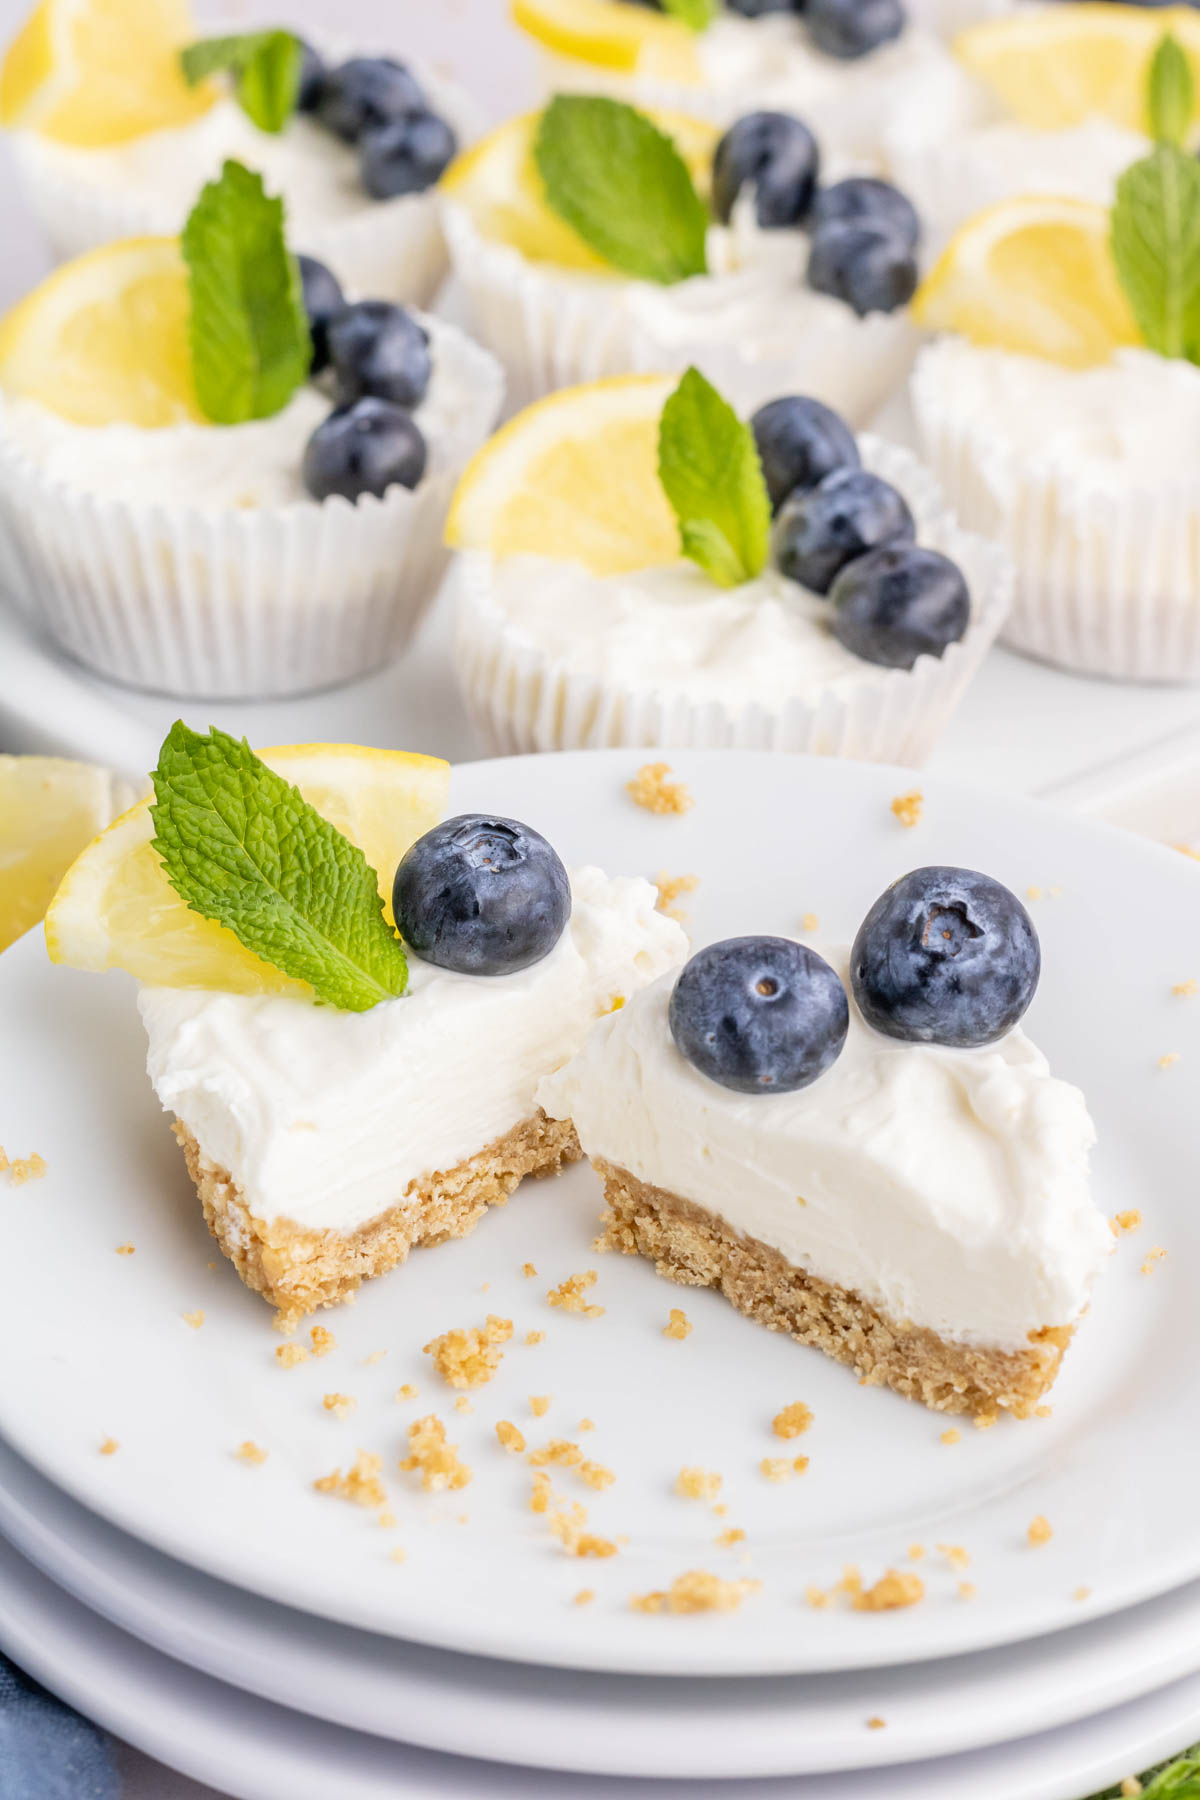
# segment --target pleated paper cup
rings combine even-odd
[[[649,668],[643,685],[617,685],[601,676],[566,667],[507,619],[495,597],[495,560],[486,552],[461,552],[451,574],[456,603],[455,672],[474,724],[490,754],[621,747],[755,748],[918,765],[931,753],[1003,623],[1011,598],[1012,571],[1005,554],[958,527],[930,473],[905,449],[865,436],[859,441],[865,464],[901,489],[914,513],[921,545],[942,551],[961,567],[972,594],[972,620],[966,635],[939,658],[926,654],[908,672],[862,663],[862,679],[795,693],[783,707],[690,698],[683,686],[659,690]]]
[[[905,380],[920,340],[906,311],[858,318],[849,307],[833,301],[815,308],[805,328],[785,320],[786,296],[780,295],[780,319],[768,335],[738,321],[734,276],[697,277],[673,290],[533,262],[511,246],[484,237],[463,205],[448,199],[443,202],[444,225],[452,266],[466,301],[472,333],[501,360],[513,405],[525,405],[556,389],[630,373],[670,373],[696,364],[739,412],[747,413],[781,394],[804,393],[819,398],[857,425],[870,417]],[[689,305],[673,304],[673,297],[686,287]]]
[[[355,505],[341,498],[244,509],[134,502],[105,496],[50,476],[6,429],[0,405],[0,541],[22,609],[69,655],[108,678],[128,685],[187,698],[266,698],[300,694],[354,679],[381,666],[404,649],[445,571],[444,525],[451,497],[467,461],[490,432],[503,400],[503,377],[493,358],[454,329],[433,320],[436,378],[453,381],[467,396],[441,437],[431,437],[429,470],[415,491],[393,486],[381,500],[367,495]]]
[[[954,339],[923,351],[912,382],[914,408],[925,454],[962,522],[1004,549],[1015,567],[1014,600],[1002,638],[1011,648],[1075,672],[1121,680],[1168,682],[1200,681],[1200,489],[1193,469],[1182,468],[1176,481],[1159,485],[1097,485],[1002,439],[994,419],[959,412],[943,353],[960,351]]]

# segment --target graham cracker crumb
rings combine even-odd
[[[853,1610],[871,1612],[897,1610],[919,1603],[924,1597],[924,1584],[916,1574],[889,1569],[871,1588],[863,1590],[860,1586],[850,1594]]]
[[[641,1612],[683,1614],[710,1612],[731,1612],[738,1609],[747,1595],[761,1589],[761,1582],[749,1580],[727,1580],[708,1571],[692,1570],[677,1576],[667,1590],[659,1590],[631,1597],[631,1609]]]
[[[468,1398],[464,1395],[460,1395],[455,1401],[455,1411],[461,1414],[468,1414],[473,1413],[474,1407]]]
[[[335,1392],[324,1395],[322,1403],[324,1410],[334,1414],[340,1419],[348,1418],[356,1408],[357,1401],[352,1397]]]
[[[531,1411],[535,1417],[543,1417],[551,1405],[551,1396],[547,1395],[530,1396],[528,1403]]]
[[[377,1519],[378,1526],[383,1529],[393,1529],[397,1523],[396,1515],[390,1510],[385,1508],[379,1512]]]
[[[1090,1598],[1092,1591],[1090,1587],[1086,1586],[1080,1586],[1075,1589],[1073,1595],[1074,1600],[1081,1603]]]
[[[790,1459],[784,1457],[776,1458],[763,1457],[759,1465],[760,1471],[768,1481],[778,1484],[789,1479],[794,1474],[803,1474],[809,1465],[809,1458],[801,1457]]]
[[[627,783],[626,791],[636,804],[657,815],[675,815],[685,813],[694,803],[684,783],[670,779],[672,771],[666,762],[642,765],[634,778]]]
[[[955,1569],[963,1569],[969,1566],[970,1560],[969,1554],[964,1547],[958,1545],[944,1544],[939,1544],[935,1547],[944,1556],[951,1567]]]
[[[430,1355],[438,1372],[449,1385],[459,1388],[480,1386],[491,1380],[502,1359],[502,1346],[512,1338],[513,1321],[489,1314],[484,1326],[449,1330],[424,1346],[424,1353]]]
[[[871,1730],[878,1730],[886,1728],[886,1721],[881,1717],[877,1716],[873,1716],[866,1721],[867,1728]]]
[[[1181,1059],[1179,1052],[1168,1052],[1159,1057],[1158,1062],[1158,1067],[1163,1070],[1170,1068],[1179,1062]]]
[[[522,1266],[522,1275],[528,1279],[537,1277],[537,1271],[535,1266],[531,1261],[526,1261]]]
[[[15,1158],[10,1161],[0,1147],[0,1156],[4,1157],[0,1165],[0,1171],[6,1172],[11,1186],[21,1186],[32,1180],[42,1179],[47,1172],[47,1165],[43,1157],[37,1152],[33,1152],[26,1158]]]
[[[596,1490],[602,1490],[612,1485],[616,1478],[615,1473],[605,1466],[593,1461],[585,1459],[578,1467],[576,1472],[586,1485]]]
[[[540,1449],[531,1453],[529,1459],[530,1465],[534,1467],[556,1466],[563,1467],[571,1467],[583,1462],[583,1453],[576,1444],[564,1439],[554,1439]]]
[[[526,1334],[524,1342],[527,1346],[532,1347],[537,1345],[544,1341],[546,1334],[543,1330],[529,1330]]]
[[[914,828],[921,819],[923,807],[923,794],[915,789],[893,799],[891,803],[891,811],[904,828]]]
[[[920,1544],[913,1544],[908,1548],[907,1555],[909,1560],[916,1561],[922,1560],[925,1557],[926,1551],[924,1546]]]
[[[941,1434],[940,1440],[943,1445],[951,1446],[961,1442],[961,1432],[955,1428],[949,1428]]]
[[[1043,891],[1041,887],[1036,885],[1031,885],[1026,887],[1026,898],[1033,902],[1040,901],[1043,897]]]
[[[1120,1794],[1123,1800],[1134,1800],[1144,1792],[1143,1785],[1136,1776],[1130,1776],[1123,1779],[1120,1785]]]
[[[183,1321],[193,1330],[199,1330],[205,1323],[205,1312],[201,1309],[182,1314]]]
[[[803,932],[810,933],[818,931],[820,923],[818,915],[810,911],[802,916],[801,925]]]
[[[595,1430],[595,1424],[593,1420],[585,1417],[579,1421],[577,1428],[579,1432],[589,1432]]]
[[[1141,1274],[1146,1275],[1151,1274],[1159,1262],[1166,1258],[1167,1253],[1164,1247],[1154,1246],[1148,1253],[1141,1266]]]
[[[1041,1419],[1051,1418],[1053,1411],[1051,1406],[1047,1404],[1038,1405],[1034,1410],[1034,1416]]]
[[[814,1586],[810,1586],[806,1589],[805,1596],[807,1604],[815,1610],[823,1610],[829,1607],[831,1597],[826,1591]]]
[[[718,1534],[714,1541],[718,1547],[730,1548],[746,1540],[746,1531],[740,1528],[730,1527]]]
[[[506,1420],[502,1420],[496,1423],[495,1429],[498,1441],[505,1449],[518,1453],[523,1453],[526,1448],[526,1441],[524,1436],[516,1425]]]
[[[268,1459],[269,1452],[251,1440],[246,1440],[234,1451],[237,1458],[251,1465],[260,1466]]]
[[[573,1599],[573,1604],[577,1606],[585,1606],[592,1603],[595,1598],[595,1590],[588,1588],[578,1590]]]
[[[723,1502],[713,1505],[712,1512],[715,1517],[722,1518],[727,1516],[729,1509],[728,1504]]]
[[[1200,986],[1194,978],[1189,978],[1181,982],[1173,985],[1171,991],[1175,997],[1188,997],[1193,996],[1200,990]]]
[[[387,1351],[383,1349],[372,1351],[372,1352],[362,1359],[363,1366],[375,1366],[387,1357]]]
[[[685,1466],[679,1471],[675,1484],[675,1492],[682,1497],[709,1501],[715,1500],[723,1484],[723,1476],[716,1472],[709,1472],[695,1466]]]
[[[111,1456],[116,1453],[119,1448],[119,1441],[110,1436],[102,1441],[99,1447],[99,1454],[103,1456]]]
[[[536,1471],[533,1476],[533,1487],[530,1502],[530,1510],[540,1515],[548,1512],[552,1498],[550,1477],[543,1471]]]
[[[587,1302],[584,1297],[587,1290],[594,1286],[598,1279],[597,1270],[588,1270],[568,1277],[555,1288],[548,1292],[546,1298],[551,1306],[571,1313],[579,1313],[589,1317],[601,1316],[606,1310],[601,1306]]]
[[[1125,1210],[1116,1214],[1111,1223],[1115,1233],[1132,1233],[1139,1229],[1143,1221],[1140,1209],[1133,1208]]]
[[[283,1368],[290,1369],[304,1363],[308,1358],[308,1351],[303,1345],[296,1343],[287,1343],[277,1347],[274,1352],[275,1359]]]
[[[390,1560],[396,1564],[402,1564],[406,1561],[407,1553],[403,1547],[399,1546],[394,1546],[390,1552]]]
[[[330,1474],[315,1481],[313,1486],[319,1492],[336,1496],[361,1507],[380,1508],[386,1505],[387,1495],[381,1479],[382,1457],[360,1449],[350,1469],[343,1475],[340,1466]]]
[[[127,1241],[116,1247],[116,1254],[120,1256],[130,1256],[135,1254],[135,1247],[132,1242]]]
[[[681,1308],[670,1308],[668,1323],[663,1328],[662,1335],[675,1340],[684,1340],[691,1334],[693,1327],[686,1314]]]
[[[445,1426],[436,1415],[428,1415],[409,1426],[410,1455],[398,1464],[402,1471],[420,1472],[422,1488],[427,1491],[459,1490],[470,1484],[473,1471],[458,1458],[457,1446],[447,1442]]]
[[[313,1356],[320,1358],[326,1355],[336,1348],[336,1338],[331,1331],[320,1325],[314,1325],[310,1331],[310,1338]]]
[[[958,1584],[958,1592],[959,1598],[965,1601],[969,1601],[975,1598],[977,1591],[975,1585],[967,1581],[963,1581]]]
[[[772,1423],[773,1434],[782,1439],[793,1439],[805,1433],[812,1425],[814,1416],[810,1408],[803,1403],[797,1401],[781,1409],[775,1416]]]
[[[1049,1542],[1053,1536],[1053,1529],[1044,1515],[1038,1514],[1028,1526],[1027,1541],[1032,1546],[1040,1546]]]
[[[699,885],[699,877],[693,874],[672,877],[662,870],[655,879],[658,896],[655,909],[682,924],[687,918],[686,909],[675,906],[674,902],[683,894],[694,892]]]
[[[409,1401],[418,1397],[420,1391],[413,1383],[404,1383],[397,1389],[395,1397],[397,1401]]]
[[[994,1427],[998,1419],[998,1412],[993,1411],[976,1414],[973,1421],[975,1429],[982,1431]]]
[[[560,1508],[548,1513],[548,1522],[553,1533],[560,1541],[567,1554],[581,1558],[606,1558],[617,1554],[618,1550],[616,1543],[587,1531],[588,1514],[583,1507],[575,1503],[568,1509]]]

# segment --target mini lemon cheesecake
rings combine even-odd
[[[517,415],[475,459],[455,497],[447,532],[457,550],[455,668],[468,708],[487,746],[497,753],[628,746],[757,747],[916,763],[929,753],[1001,625],[1012,580],[1006,559],[957,527],[928,473],[908,452],[870,437],[856,438],[842,419],[808,395],[776,396],[745,422],[694,368],[682,378],[626,378],[563,391]]]
[[[198,190],[232,157],[256,170],[287,200],[297,248],[333,264],[353,291],[421,305],[430,301],[446,270],[435,196],[436,181],[457,150],[476,132],[470,100],[443,78],[384,56],[356,54],[328,61],[313,46],[284,30],[203,32],[185,0],[40,0],[0,66],[0,121],[9,131],[19,177],[57,255],[72,257],[107,241],[180,231]]]
[[[680,113],[648,113],[605,96],[559,95],[539,114],[511,120],[454,165],[443,183],[445,228],[454,270],[468,304],[472,331],[501,359],[514,398],[522,400],[604,376],[700,367],[739,405],[748,409],[789,388],[813,394],[858,421],[868,417],[905,377],[917,342],[906,307],[916,284],[922,223],[903,194],[846,159],[828,158],[804,117],[779,111],[751,110],[725,130]]]
[[[584,866],[568,873],[550,844],[528,824],[499,816],[460,815],[443,820],[450,772],[438,759],[333,744],[274,749],[263,759],[219,731],[202,736],[177,723],[161,750],[153,794],[99,838],[69,870],[47,917],[51,958],[92,970],[121,967],[138,978],[151,1081],[180,1141],[211,1231],[240,1276],[289,1319],[339,1301],[406,1258],[411,1247],[465,1234],[528,1175],[551,1174],[580,1154],[570,1120],[550,1120],[535,1101],[537,1083],[575,1053],[592,1023],[684,958],[687,938],[657,907],[653,884]]]

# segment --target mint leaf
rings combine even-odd
[[[1149,133],[1157,142],[1182,146],[1193,116],[1194,104],[1194,84],[1190,61],[1175,38],[1168,33],[1159,43],[1150,65],[1147,90],[1147,110]]]
[[[181,244],[188,267],[191,304],[190,333],[195,388],[201,411],[216,424],[235,424],[277,413],[307,378],[312,352],[297,263],[286,249],[282,200],[266,196],[261,177],[234,161],[226,161],[220,180],[206,184],[184,228]]]
[[[266,133],[280,133],[296,109],[303,64],[303,47],[297,36],[285,30],[269,30],[202,40],[182,50],[180,60],[185,79],[193,86],[219,71],[232,73],[236,98],[253,123]]]
[[[1142,1800],[1200,1800],[1200,1746],[1196,1746],[1181,1757],[1166,1764],[1162,1764],[1142,1775]],[[1123,1791],[1121,1785],[1115,1785],[1091,1800],[1118,1800]]]
[[[302,798],[300,792],[256,757],[247,744],[214,728],[202,736],[177,720],[164,741],[153,776],[155,844],[171,886],[195,912],[230,929],[246,948],[284,973],[311,986],[317,999],[344,1010],[363,1011],[406,990],[407,964],[402,945],[384,919],[377,881],[362,852]]]
[[[1147,347],[1165,356],[1200,360],[1200,162],[1173,145],[1160,144],[1149,156],[1132,165],[1119,179],[1111,220],[1111,245],[1118,276]]]
[[[620,101],[600,96],[556,95],[540,117],[533,150],[549,206],[603,259],[633,277],[667,285],[706,272],[707,210],[673,141],[642,113]]]
[[[697,32],[704,30],[712,21],[716,10],[716,0],[662,0],[662,10]]]
[[[659,427],[659,477],[680,524],[682,554],[700,565],[721,586],[734,586],[754,578],[766,563],[770,527],[770,502],[752,432],[698,370],[690,367],[664,406]]]

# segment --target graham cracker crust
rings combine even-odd
[[[284,1219],[265,1221],[255,1216],[249,1198],[227,1171],[209,1160],[181,1120],[173,1126],[195,1183],[210,1231],[243,1280],[290,1319],[343,1301],[365,1281],[403,1262],[412,1248],[467,1235],[489,1206],[502,1205],[524,1177],[548,1175],[580,1157],[581,1151],[572,1122],[551,1120],[541,1110],[448,1172],[436,1171],[410,1183],[399,1202],[350,1233],[313,1230]]]
[[[604,1246],[628,1254],[639,1254],[653,1261],[659,1274],[680,1284],[718,1288],[737,1310],[774,1331],[785,1332],[854,1369],[864,1385],[884,1385],[935,1410],[993,1419],[1000,1409],[1027,1418],[1053,1382],[1074,1327],[1048,1327],[1030,1335],[1029,1349],[1013,1352],[982,1349],[945,1340],[932,1330],[895,1321],[854,1291],[824,1282],[789,1263],[779,1252],[757,1240],[738,1233],[718,1217],[680,1197],[641,1181],[620,1167],[592,1159],[605,1185]]]

